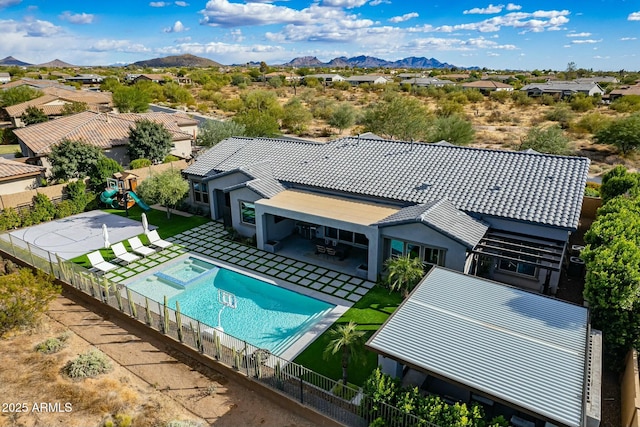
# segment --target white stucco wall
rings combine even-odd
[[[246,237],[250,237],[257,233],[257,226],[241,222],[240,201],[251,202],[255,202],[263,197],[247,188],[241,188],[230,192],[231,206],[231,212],[233,228],[237,230],[239,234]],[[256,211],[256,223],[259,221],[258,216]]]
[[[22,192],[27,190],[31,190],[39,186],[39,176],[31,176],[29,177],[21,178],[4,181],[0,181],[0,194],[4,195]]]

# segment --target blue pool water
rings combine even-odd
[[[212,327],[218,326],[218,314],[223,305],[218,302],[218,289],[230,292],[236,296],[236,309],[224,308],[221,317],[221,325],[226,333],[244,340],[258,347],[268,349],[275,354],[281,354],[295,338],[300,336],[320,320],[335,306],[301,294],[278,287],[252,277],[220,267],[196,258],[190,258],[170,265],[161,272],[136,281],[128,285],[130,289],[158,302],[163,302],[165,294],[170,305],[174,310],[179,300],[181,312]]]

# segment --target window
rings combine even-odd
[[[354,239],[354,243],[357,244],[361,245],[368,246],[368,241],[367,237],[363,234],[359,233],[355,233]]]
[[[499,263],[499,269],[533,277],[536,277],[536,266],[528,263],[524,263],[511,260],[502,259]],[[535,258],[523,255],[518,257],[520,259],[533,262],[535,263]]]
[[[246,202],[242,201],[240,202],[241,218],[241,222],[248,224],[255,225],[256,221],[255,216],[255,207],[254,203]]]
[[[432,248],[428,247],[424,247],[423,261],[428,264],[431,264],[440,266],[444,266],[445,252],[447,252],[443,249]]]
[[[325,237],[333,239],[337,239],[338,235],[338,231],[336,228],[330,227],[325,227]]]
[[[353,232],[344,230],[340,229],[342,230],[339,230],[339,240],[344,241],[351,243],[353,242]]]
[[[196,181],[192,181],[192,188],[194,200],[195,202],[209,204],[209,198],[207,184],[202,182]]]
[[[407,252],[406,252],[409,256],[411,258],[419,258],[420,256],[420,246],[415,244],[407,243]]]

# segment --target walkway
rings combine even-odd
[[[263,276],[267,276],[301,286],[342,299],[352,304],[356,302],[373,287],[375,283],[327,268],[264,251],[236,242],[225,239],[226,232],[220,223],[210,222],[166,239],[175,243],[176,245],[126,266],[121,267],[107,274],[107,278],[119,282],[177,257],[187,252],[192,252],[251,271]]]

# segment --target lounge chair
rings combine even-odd
[[[158,233],[157,230],[151,230],[147,235],[148,238],[151,246],[154,246],[163,249],[165,249],[173,245],[172,244],[172,243],[161,238]]]
[[[145,257],[154,253],[155,253],[155,250],[147,246],[143,245],[138,236],[129,239],[128,240],[129,243],[131,247],[132,251]]]
[[[128,264],[137,260],[141,258],[134,254],[127,251],[123,243],[119,242],[120,243],[113,244],[111,247],[112,250],[116,259],[124,262]]]
[[[114,269],[118,268],[118,266],[109,262],[105,261],[100,252],[101,251],[95,251],[87,255],[92,267],[93,268],[105,273]]]

